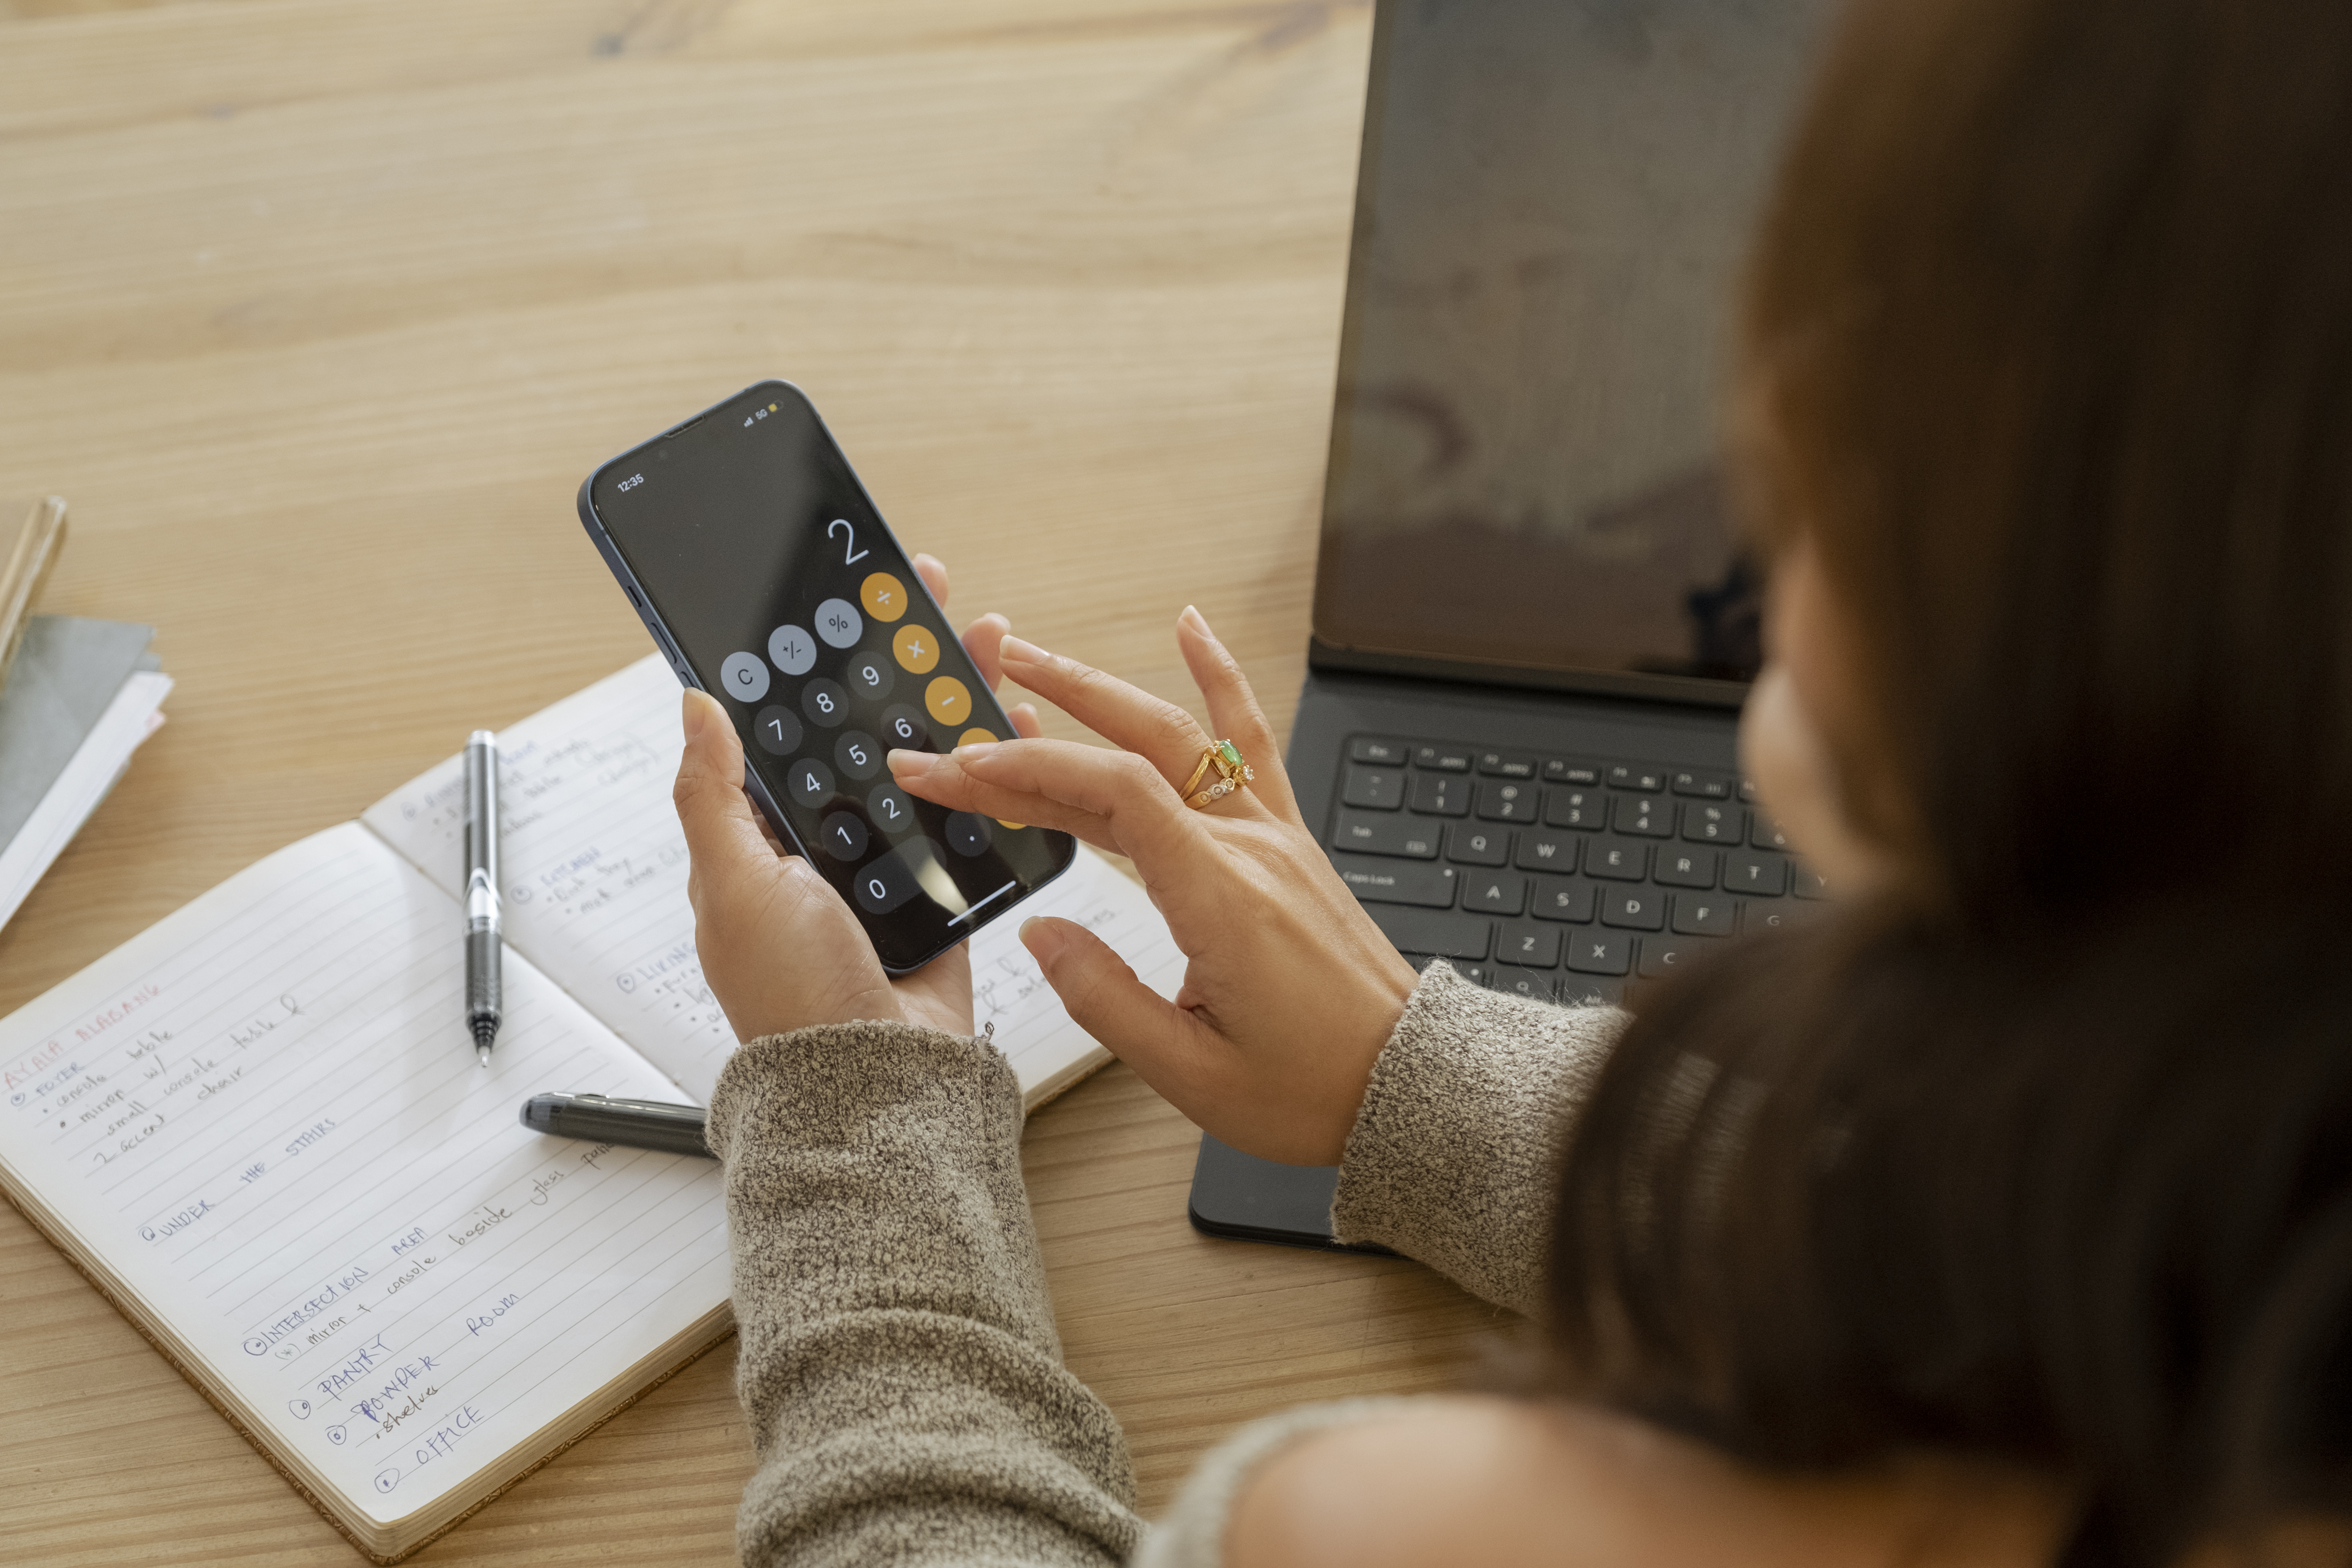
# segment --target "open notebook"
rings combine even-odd
[[[0,1178],[11,1197],[294,1485],[366,1552],[385,1563],[415,1550],[668,1374],[729,1331],[727,1242],[718,1167],[707,1161],[544,1138],[518,1124],[521,1102],[546,1089],[706,1102],[735,1041],[701,977],[685,893],[686,849],[667,797],[679,748],[676,679],[651,657],[501,732],[507,936],[504,1024],[489,1070],[478,1066],[465,1026],[461,932],[462,760],[454,756],[348,823],[308,837],[248,868],[0,1023]],[[1003,921],[972,939],[975,1000],[1035,1105],[1107,1058],[1067,1016]],[[1089,922],[1155,987],[1172,995],[1183,963],[1147,897],[1083,847],[1073,868],[1025,907]]]

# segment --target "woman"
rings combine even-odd
[[[2352,1038],[2335,993],[2352,853],[2352,10],[2336,0],[1862,0],[1842,27],[1764,225],[1744,307],[1736,429],[1756,539],[1771,563],[1770,660],[1743,721],[1745,762],[1769,807],[1846,903],[1814,927],[1741,945],[1619,1012],[1548,1009],[1403,966],[1326,868],[1240,671],[1193,612],[1177,630],[1211,719],[1257,766],[1255,789],[1192,812],[1173,793],[1209,737],[1177,709],[978,624],[975,657],[1108,737],[1117,751],[1026,739],[938,758],[893,753],[899,784],[948,806],[1062,827],[1132,857],[1191,962],[1173,1006],[1075,925],[1033,921],[1023,935],[1076,1017],[1203,1128],[1263,1156],[1341,1165],[1334,1222],[1549,1322],[1556,1384],[1526,1396],[1381,1402],[1315,1409],[1247,1431],[1211,1458],[1138,1558],[1146,1563],[2347,1563],[2352,1542]],[[1127,1458],[1108,1413],[1061,1367],[1018,1173],[1018,1089],[971,1019],[960,960],[890,984],[831,890],[770,845],[739,788],[740,752],[714,703],[689,693],[679,788],[705,969],[741,1039],[710,1113],[730,1194],[743,1395],[761,1464],[740,1518],[746,1561],[1110,1563],[1139,1551]]]

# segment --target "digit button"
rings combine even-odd
[[[798,751],[803,732],[800,719],[788,709],[778,704],[761,709],[754,721],[755,742],[771,755],[790,756]]]
[[[858,731],[850,731],[844,733],[835,743],[835,757],[837,764],[847,777],[862,782],[871,779],[879,772],[882,761],[882,749],[873,737]]]
[[[848,707],[848,693],[839,683],[820,677],[809,682],[802,695],[802,710],[812,722],[823,728],[838,727],[846,717]]]

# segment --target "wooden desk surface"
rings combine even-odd
[[[0,939],[0,1010],[11,1009],[264,853],[354,814],[486,725],[504,725],[641,654],[645,637],[572,519],[573,489],[596,461],[742,384],[780,374],[811,389],[904,539],[951,562],[959,612],[1003,609],[1024,635],[1192,700],[1167,628],[1197,600],[1286,720],[1300,677],[1370,7],[1367,5],[1135,0],[0,0],[0,492],[68,495],[74,532],[44,609],[152,622],[176,688],[165,728]],[[1132,1075],[1112,1068],[1032,1121],[1026,1163],[1070,1362],[1125,1421],[1154,1511],[1203,1447],[1237,1423],[1304,1398],[1443,1385],[1498,1318],[1413,1266],[1209,1241],[1184,1222],[1193,1132]],[[0,1208],[0,1553],[15,1563],[358,1560],[13,1210]],[[730,1391],[731,1341],[431,1549],[418,1562],[726,1562],[750,1450]]]

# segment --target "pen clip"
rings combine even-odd
[[[690,1105],[611,1097],[594,1093],[582,1093],[570,1097],[575,1100],[593,1101],[602,1105],[636,1109],[660,1112],[687,1113],[700,1113],[701,1108]]]

